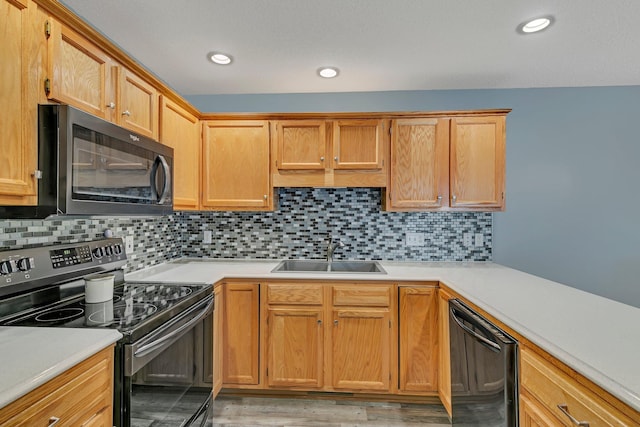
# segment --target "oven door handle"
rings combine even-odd
[[[179,335],[184,331],[192,327],[208,315],[214,303],[212,298],[205,308],[201,310],[199,314],[188,322],[166,335],[160,338],[142,346],[136,350],[133,354],[134,357],[143,357],[159,348],[167,341]]]

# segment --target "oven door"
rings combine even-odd
[[[214,360],[203,351],[202,336],[198,331],[211,328],[205,324],[211,322],[214,302],[212,295],[189,308],[166,324],[134,343],[122,345],[122,355],[121,372],[116,374],[122,384],[119,397],[121,408],[115,408],[116,421],[120,416],[120,427],[144,425],[202,426],[210,419],[212,388],[201,380],[202,370],[210,370]]]

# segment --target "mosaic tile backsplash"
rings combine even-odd
[[[421,261],[491,261],[492,235],[492,218],[490,213],[411,213],[381,212],[381,189],[365,188],[337,189],[288,188],[279,190],[279,208],[273,212],[180,212],[164,217],[134,217],[32,220],[0,220],[0,250],[37,246],[47,244],[83,242],[102,238],[105,229],[111,229],[116,237],[132,235],[134,239],[134,252],[128,256],[127,273],[182,256],[220,258],[293,258],[316,259],[325,257],[329,234],[344,241],[345,246],[336,250],[335,259],[365,259]],[[425,241],[423,246],[405,246],[405,232],[424,232]],[[463,243],[464,233],[482,234],[484,243],[479,247],[466,247]],[[203,244],[204,230],[212,231],[212,244]]]
[[[134,237],[134,252],[128,255],[128,262],[125,268],[126,272],[134,271],[149,266],[161,263],[180,256],[180,245],[177,240],[175,215],[161,217],[132,217],[110,218],[31,220],[0,220],[0,250],[14,249],[54,244],[65,244],[89,241],[103,238],[105,229],[110,229],[116,238],[130,235]]]
[[[492,235],[492,217],[490,213],[455,213],[433,212],[411,213],[381,212],[381,190],[373,188],[329,189],[288,188],[279,190],[279,208],[273,212],[185,212],[175,213],[180,229],[183,256],[194,257],[231,258],[292,258],[317,259],[325,257],[329,234],[344,241],[345,246],[336,250],[335,259],[409,260],[416,261],[491,261]],[[423,246],[405,246],[405,232],[424,232],[425,241]],[[463,243],[464,233],[482,234],[484,243],[479,247],[466,247]],[[203,244],[204,230],[212,231],[212,244]]]

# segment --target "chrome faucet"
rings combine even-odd
[[[333,257],[335,250],[339,247],[343,247],[346,245],[339,239],[335,239],[335,241],[331,235],[329,237],[329,241],[327,249],[327,262],[331,263],[333,261]]]

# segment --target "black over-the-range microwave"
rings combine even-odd
[[[0,206],[0,218],[44,218],[57,215],[162,215],[171,213],[173,209],[173,149],[148,138],[66,105],[40,105],[38,112],[38,201],[36,206]]]

